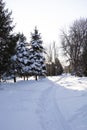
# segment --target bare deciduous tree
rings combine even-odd
[[[47,75],[53,76],[54,75],[58,75],[62,74],[63,70],[63,68],[58,58],[58,49],[54,41],[52,44],[50,44],[47,50]]]
[[[87,66],[83,66],[86,64],[83,57],[84,57],[83,54],[83,53],[87,51],[85,51],[87,47],[87,19],[79,19],[81,20],[76,20],[70,28],[68,32],[69,33],[64,33],[66,32],[62,31],[62,45],[64,52],[64,54],[68,57],[72,71],[73,72],[78,75],[79,75],[82,74],[80,75],[84,74],[84,71],[86,71],[85,67]],[[86,56],[87,58],[87,55],[85,55]]]

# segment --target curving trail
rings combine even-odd
[[[78,92],[78,93],[74,91],[70,90],[67,89],[58,84],[56,84],[56,81],[58,81],[58,79],[52,79],[52,80],[45,78],[46,79],[38,80],[37,82],[33,80],[24,82],[25,81],[20,81],[14,84],[12,83],[3,83],[0,88],[0,113],[0,130],[82,130],[86,130],[86,125],[83,126],[76,124],[75,119],[78,120],[79,116],[77,117],[76,112],[81,106],[78,105],[81,99],[83,102],[84,100],[83,105],[87,102],[82,94],[82,93]],[[82,119],[84,118],[81,118],[83,125],[84,123]],[[81,117],[82,117],[81,113],[83,112],[80,113]],[[84,93],[83,94],[87,94],[85,93]],[[86,106],[85,109],[87,108]],[[74,103],[75,101],[75,105]]]
[[[42,126],[43,130],[71,130],[71,129],[67,122],[64,118],[60,110],[59,109],[58,104],[56,102],[55,96],[56,92],[55,94],[56,90],[56,86],[53,86],[51,85],[43,91],[42,92],[42,93],[39,99],[38,110],[38,114],[41,126]]]

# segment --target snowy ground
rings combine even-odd
[[[7,82],[9,83],[1,83],[0,86],[0,130],[87,130],[87,78],[83,77],[83,78],[76,77],[68,75],[61,75],[63,76],[50,77],[40,80],[36,81],[32,79],[28,81],[17,81],[17,83]]]

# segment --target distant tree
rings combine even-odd
[[[13,35],[11,33],[14,27],[13,25],[12,27],[12,23],[11,14],[13,13],[9,12],[8,13],[8,9],[5,9],[5,2],[4,4],[3,0],[0,0],[0,78],[1,78],[3,74],[7,71],[10,64],[10,58],[12,54],[12,49],[14,49],[15,45],[16,44],[10,41],[13,39]]]
[[[53,48],[51,44],[49,44],[46,50],[47,54],[46,52],[46,59],[47,63],[52,63],[53,61]]]
[[[48,50],[47,48],[47,66],[46,64],[47,70],[47,74],[48,76],[52,76],[59,75],[63,73],[63,69],[62,65],[59,60],[58,57],[58,47],[57,49],[56,45],[54,41],[51,45],[50,43]]]
[[[83,75],[85,75],[85,73],[87,70],[86,65],[87,65],[85,57],[87,57],[87,52],[86,54],[87,48],[87,19],[79,19],[81,20],[76,20],[70,28],[69,32],[67,33],[66,34],[63,30],[62,35],[62,45],[64,52],[65,55],[68,56],[68,57],[70,64],[72,72],[73,73],[80,76]]]
[[[63,73],[63,69],[62,65],[57,57],[55,60],[55,75],[61,75]]]
[[[31,65],[31,69],[32,75],[34,75],[36,80],[37,80],[37,76],[42,76],[46,74],[45,57],[44,59],[43,53],[45,52],[45,51],[42,45],[43,42],[42,42],[40,34],[38,32],[37,28],[35,27],[34,33],[31,33],[31,37],[30,46],[31,44],[30,53],[30,59],[32,64]]]
[[[83,52],[81,60],[82,58],[82,63],[83,69],[82,67],[83,71],[83,73],[86,77],[87,75],[87,44],[86,42],[86,47],[85,45]]]

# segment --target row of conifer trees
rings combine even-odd
[[[33,33],[31,33],[31,38],[29,42],[26,41],[26,38],[23,33],[14,33],[14,30],[15,26],[11,23],[13,23],[13,19],[11,18],[12,12],[8,12],[10,11],[4,7],[6,6],[5,3],[4,4],[3,0],[0,0],[0,81],[3,80],[10,79],[8,78],[13,78],[15,83],[16,81],[16,77],[18,76],[23,77],[28,79],[29,76],[35,76],[36,81],[37,79],[37,77],[40,76],[45,76],[45,75],[49,76],[58,75],[62,73],[63,71],[62,65],[61,65],[59,60],[58,57],[55,57],[55,63],[52,61],[46,61],[45,59],[45,55],[43,54],[47,54],[47,53],[43,46],[43,42],[41,36],[41,35],[38,31],[37,27],[36,26]],[[51,57],[52,53],[49,57],[52,59]],[[50,54],[49,52],[48,56]],[[52,49],[53,51],[53,48]],[[54,51],[55,53],[55,50]]]
[[[13,33],[14,25],[12,25],[12,21],[13,23],[11,16],[12,12],[9,12],[8,9],[5,9],[5,3],[1,0],[0,3],[0,80],[6,77],[13,77],[15,82],[16,82],[16,76],[27,76],[34,75],[36,78],[37,80],[37,75],[45,75],[46,73],[45,59],[43,55],[43,54],[45,51],[43,47],[41,37],[36,27],[35,28],[33,33],[31,33],[31,40],[28,44],[26,41],[26,39],[24,35],[19,33],[17,34],[15,34]]]

